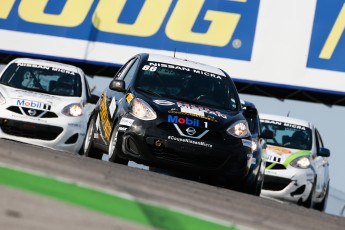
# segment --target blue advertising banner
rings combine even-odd
[[[251,57],[259,7],[259,0],[143,0],[81,0],[2,0],[0,10],[0,29],[37,34],[42,34],[68,38],[122,45],[140,47],[161,50],[172,50],[216,57],[250,61]]]
[[[312,34],[309,52],[307,67],[345,72],[345,38],[344,34],[345,24],[345,0],[318,0],[317,3]]]

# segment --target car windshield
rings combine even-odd
[[[239,102],[236,89],[230,78],[212,73],[186,67],[169,64],[154,62],[145,62],[142,66],[135,87],[139,90],[158,96],[184,101],[190,102],[206,106],[221,108],[222,109],[234,111],[238,109]]]
[[[302,150],[310,150],[312,146],[312,133],[311,129],[307,127],[289,123],[269,120],[263,119],[261,122],[263,131],[267,129],[274,132],[274,139],[267,139],[267,144],[284,147]]]
[[[13,63],[7,68],[0,79],[0,83],[9,86],[19,89],[23,89],[31,91],[35,91],[54,95],[65,96],[80,97],[82,91],[81,80],[81,76],[77,73],[68,71],[64,69],[54,68],[49,66],[37,65],[26,64],[20,63]]]

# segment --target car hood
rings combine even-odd
[[[239,120],[244,120],[243,114],[239,111],[231,111],[199,105],[195,103],[186,102],[178,100],[172,99],[168,99],[160,97],[151,97],[143,95],[136,95],[147,102],[156,112],[159,120],[178,124],[182,124],[210,129],[226,128],[235,122]]]
[[[311,151],[307,150],[302,150],[287,148],[278,146],[268,145],[266,149],[266,153],[267,159],[268,162],[272,162],[280,164],[282,164],[286,167],[294,160],[300,157],[305,156],[309,156]]]
[[[60,111],[66,106],[73,103],[81,103],[81,98],[75,97],[67,97],[51,95],[38,92],[30,91],[19,89],[14,89],[10,87],[0,86],[0,91],[6,99],[6,106],[18,106],[31,108],[36,109],[47,110]]]

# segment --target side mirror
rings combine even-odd
[[[325,157],[329,157],[330,155],[330,150],[326,148],[320,148],[320,149],[317,154],[317,156]]]
[[[126,91],[125,86],[125,82],[123,80],[119,80],[115,79],[111,81],[109,85],[109,88],[112,90],[123,92],[124,92]]]
[[[99,96],[92,94],[91,97],[88,102],[92,104],[97,104],[98,100],[99,100]]]
[[[247,118],[256,118],[258,116],[258,112],[256,108],[255,107],[247,106],[243,109],[244,113],[244,116]]]
[[[274,138],[274,134],[273,131],[266,129],[265,130],[261,132],[260,137],[266,139],[272,139]]]

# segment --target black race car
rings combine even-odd
[[[266,147],[267,149],[266,139],[273,139],[273,132],[268,130],[269,129],[262,130],[262,126],[257,109],[253,103],[246,101],[241,100],[241,103],[246,115],[246,119],[248,123],[249,129],[251,133],[252,139],[253,158],[252,159],[249,173],[249,177],[247,180],[253,181],[249,185],[254,187],[248,189],[251,193],[255,195],[260,196],[264,180],[264,174],[266,166]]]
[[[84,146],[84,155],[100,159],[104,151],[109,154],[109,161],[124,164],[130,160],[150,166],[203,175],[226,178],[230,185],[238,182],[242,185],[249,181],[250,175],[248,174],[252,158],[252,139],[241,103],[235,85],[227,73],[220,69],[207,65],[173,57],[150,54],[138,54],[132,58],[119,70],[110,84],[103,92],[97,104],[88,125],[88,129]]]

